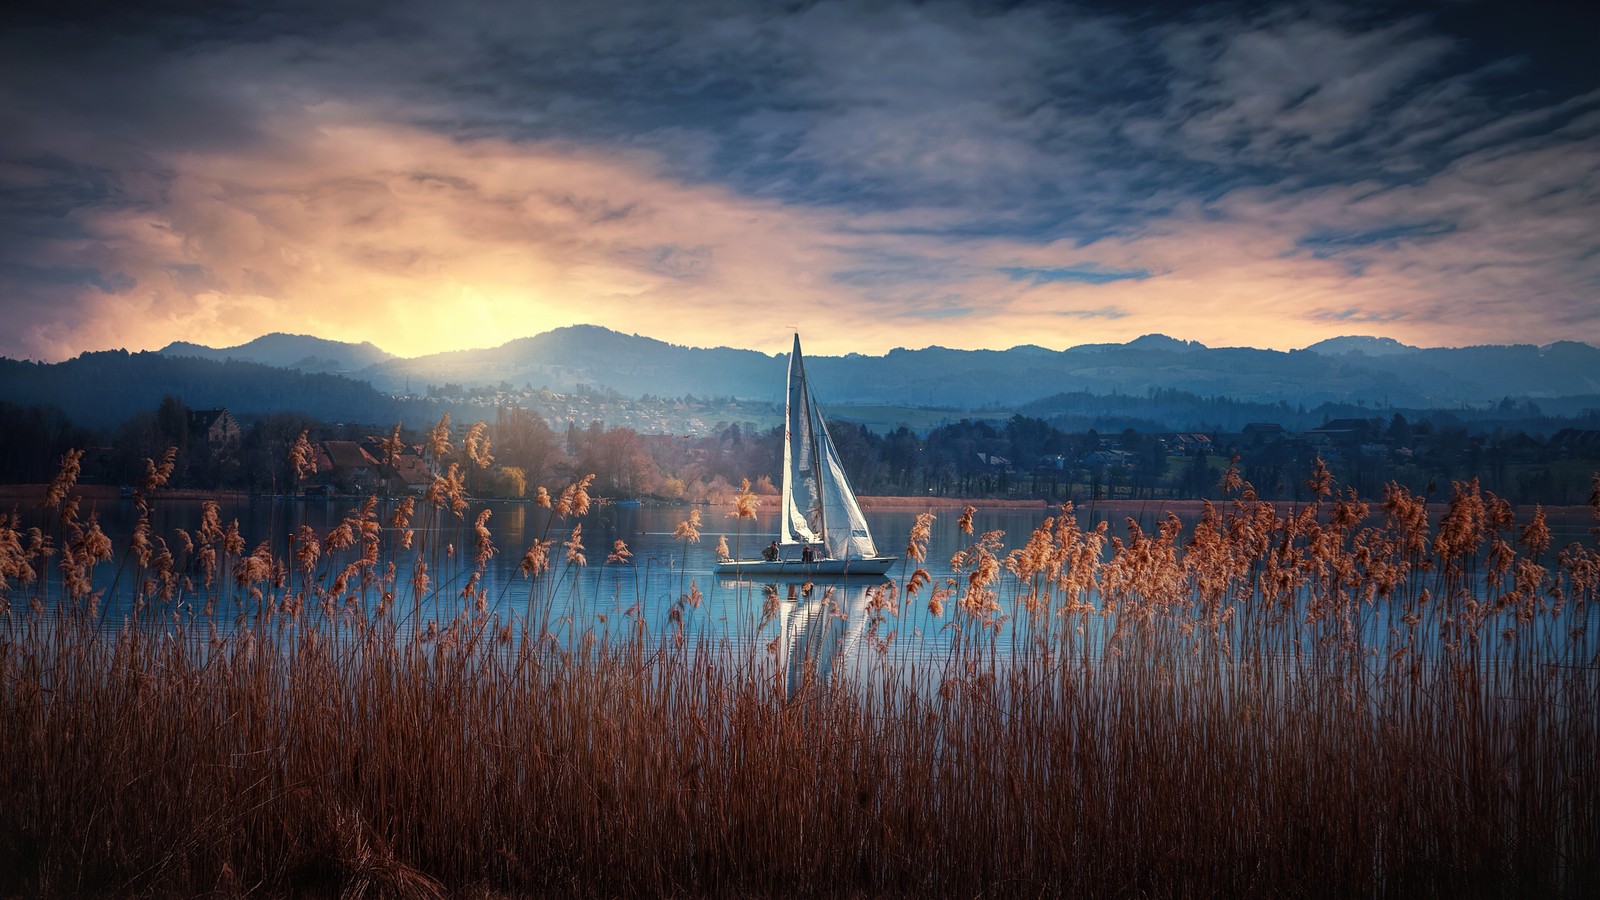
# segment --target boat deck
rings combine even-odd
[[[772,561],[762,559],[728,560],[716,564],[715,572],[720,575],[733,575],[805,578],[858,576],[863,577],[879,577],[884,575],[894,563],[898,561],[898,557],[874,557],[851,559],[820,559],[808,563],[797,559],[784,559]]]

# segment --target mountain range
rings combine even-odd
[[[1600,348],[1577,342],[1420,349],[1388,338],[1347,336],[1288,351],[1209,347],[1160,335],[1147,335],[1124,344],[1087,344],[1059,351],[1027,344],[1006,350],[895,349],[883,356],[807,357],[808,373],[819,396],[834,404],[883,404],[960,408],[1019,405],[1064,392],[1144,395],[1153,389],[1170,388],[1252,402],[1306,404],[1363,402],[1400,407],[1432,408],[1480,405],[1510,396],[1545,401],[1572,398],[1589,407],[1600,390]],[[482,349],[399,359],[369,344],[345,344],[311,337],[275,334],[235,347],[216,350],[179,342],[160,350],[161,355],[233,359],[314,372],[335,372],[366,381],[382,392],[400,394],[446,383],[468,388],[506,385],[568,391],[582,385],[632,396],[719,396],[768,401],[781,400],[787,354],[769,355],[750,350],[686,347],[594,326],[572,326]]]
[[[1197,422],[1238,425],[1235,419],[1307,419],[1322,409],[1484,410],[1491,406],[1522,416],[1588,416],[1600,409],[1600,349],[1582,342],[1419,349],[1387,338],[1346,336],[1287,351],[1213,347],[1160,335],[1147,335],[1123,344],[1091,344],[1058,350],[1027,344],[1005,350],[896,349],[882,355],[807,356],[807,368],[814,390],[830,410],[877,427],[1020,411],[1055,420],[1112,422],[1120,416],[1182,430]],[[482,349],[400,358],[368,343],[348,343],[301,335],[271,334],[234,347],[214,348],[181,341],[154,352],[101,351],[54,364],[0,360],[0,402],[59,407],[77,424],[106,428],[175,394],[192,407],[227,406],[243,419],[276,411],[297,411],[328,421],[385,422],[436,417],[435,404],[402,398],[434,392],[460,405],[499,389],[673,400],[686,396],[751,401],[782,411],[787,355],[724,347],[693,348],[591,326],[572,326]],[[550,411],[551,416],[608,415],[601,408],[583,413]],[[671,403],[642,402],[641,408],[667,408]]]

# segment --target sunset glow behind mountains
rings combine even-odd
[[[1600,339],[1600,275],[1595,198],[1600,189],[1600,76],[1568,61],[1591,10],[1506,32],[1500,5],[1349,7],[1152,7],[1136,15],[1095,7],[823,3],[783,14],[758,4],[622,4],[523,11],[471,3],[446,15],[423,3],[336,14],[216,7],[165,15],[125,10],[94,20],[19,14],[0,40],[7,61],[0,116],[0,301],[11,324],[0,337],[0,355],[53,360],[104,348],[153,349],[180,338],[223,347],[275,330],[371,343],[403,356],[483,346],[584,322],[694,345],[730,344],[778,352],[798,325],[815,353],[881,353],[893,347],[1065,347],[1159,332],[1210,345],[1289,349],[1345,333],[1379,334],[1420,346]]]

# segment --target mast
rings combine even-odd
[[[810,427],[812,416],[816,414],[814,397],[810,391],[801,353],[798,334],[796,332],[792,354],[792,363],[798,367],[801,395],[805,400],[809,455],[809,460],[816,486],[816,507],[821,541],[825,553],[829,553],[825,492],[823,486],[821,454],[819,450],[817,430]]]

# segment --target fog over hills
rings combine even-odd
[[[1600,349],[1583,343],[1435,348],[1412,347],[1387,338],[1352,336],[1329,339],[1302,350],[1278,351],[1240,347],[1214,348],[1161,335],[1147,335],[1124,344],[1090,344],[1057,351],[1028,344],[1007,350],[895,349],[882,356],[808,357],[808,369],[819,395],[835,405],[881,403],[965,408],[1026,403],[1064,392],[1144,395],[1152,389],[1177,388],[1204,396],[1224,396],[1244,401],[1314,405],[1326,402],[1356,402],[1422,408],[1484,404],[1509,396],[1552,400],[1600,393]],[[429,385],[490,386],[503,383],[564,391],[583,385],[615,391],[626,396],[723,396],[771,401],[780,398],[787,357],[737,349],[686,347],[594,326],[573,326],[483,349],[442,353],[409,359],[396,358],[372,346],[274,334],[224,351],[177,343],[161,351],[165,355],[239,359],[309,371],[327,371],[330,359],[352,367],[341,371],[388,393],[421,392]]]

